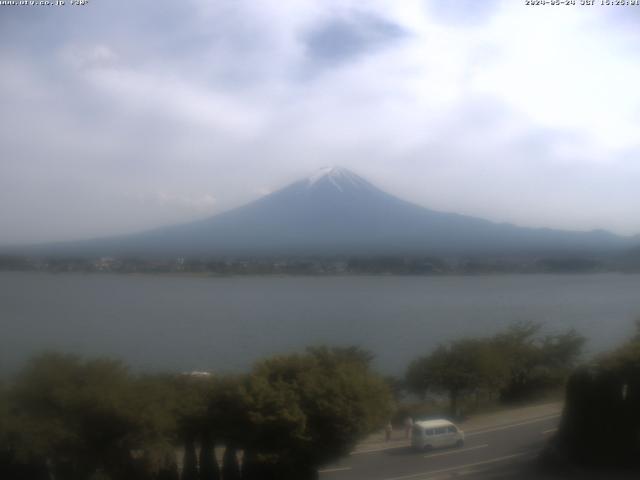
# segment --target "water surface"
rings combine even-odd
[[[254,360],[275,353],[294,351],[313,344],[358,345],[376,352],[376,367],[387,373],[401,373],[412,358],[426,353],[438,343],[463,336],[491,335],[513,320],[534,320],[544,322],[549,332],[574,327],[589,338],[588,348],[593,352],[612,347],[631,333],[634,319],[640,317],[640,275],[605,274],[593,275],[518,275],[418,277],[387,276],[301,277],[240,277],[218,278],[89,274],[0,273],[0,369],[5,373],[14,371],[29,355],[47,348],[92,355],[119,357],[137,369],[187,371],[193,370],[238,371],[248,368]]]

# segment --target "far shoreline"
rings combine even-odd
[[[464,272],[456,272],[429,274],[391,273],[265,273],[254,272],[240,273],[229,273],[225,274],[204,272],[136,272],[72,271],[28,270],[0,270],[0,274],[47,274],[52,276],[63,275],[142,277],[175,278],[225,279],[238,278],[391,278],[441,278],[464,277],[490,277],[513,276],[583,276],[622,275],[627,276],[640,275],[640,271],[609,270],[582,272],[577,271],[567,272],[521,271],[497,272],[493,271],[468,273]]]

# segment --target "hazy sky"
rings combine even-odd
[[[640,6],[524,6],[524,0],[283,1],[237,0],[226,1],[90,0],[87,6],[67,6],[0,6],[0,244],[79,238],[130,231],[207,216],[252,200],[328,164],[348,167],[391,193],[432,208],[525,225],[581,229],[604,228],[624,234],[640,233]]]

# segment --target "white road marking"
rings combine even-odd
[[[527,425],[544,421],[560,417],[560,414],[555,414],[535,419],[517,423],[504,425],[496,427],[465,433],[466,437],[503,430],[520,426]]]
[[[324,473],[330,473],[343,471],[347,471],[352,469],[352,467],[340,467],[336,468],[333,468],[321,470],[320,470],[317,472],[321,474]]]
[[[410,442],[401,442],[403,443],[392,445],[394,446],[388,446],[363,450],[353,451],[348,455],[357,455],[371,453],[395,449],[405,448],[410,446]]]
[[[546,430],[545,430],[540,433],[543,435],[545,435],[556,432],[559,429],[555,428],[550,429]]]
[[[475,450],[488,447],[490,445],[486,444],[482,444],[484,445],[481,445],[465,448],[442,452],[443,453],[436,453],[432,454],[424,455],[424,458],[429,458],[460,453],[467,451]]]
[[[495,458],[493,459],[452,467],[413,474],[409,475],[387,478],[383,480],[403,480],[416,478],[420,477],[424,480],[431,478],[435,475],[455,471],[466,469],[478,466],[496,463],[525,455],[532,452],[520,452],[522,453],[513,454]]]

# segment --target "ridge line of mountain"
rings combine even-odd
[[[326,167],[310,177],[291,183],[283,188],[247,204],[202,220],[155,228],[143,232],[77,241],[48,243],[34,246],[19,246],[3,250],[40,254],[91,256],[237,256],[380,255],[431,255],[440,256],[463,255],[561,255],[607,254],[624,251],[640,244],[638,237],[624,237],[604,230],[578,231],[523,227],[459,214],[435,211],[401,199],[381,190],[355,173],[340,167]]]

